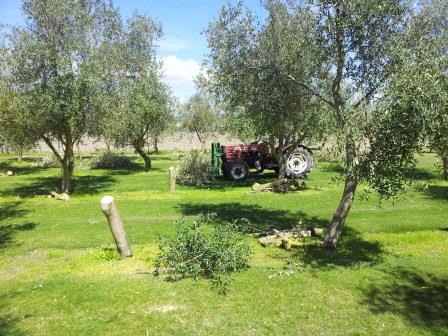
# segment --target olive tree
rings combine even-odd
[[[254,25],[253,15],[240,4],[222,9],[219,19],[209,27],[210,59],[215,68],[211,72],[217,91],[222,99],[255,106],[265,124],[263,128],[271,134],[287,135],[287,127],[279,127],[284,119],[293,118],[300,127],[307,118],[329,120],[338,145],[344,153],[345,181],[341,199],[330,224],[323,245],[329,248],[336,247],[354,199],[357,186],[364,177],[384,196],[392,196],[401,189],[404,174],[395,174],[414,164],[412,154],[421,145],[421,138],[415,135],[415,128],[423,117],[413,109],[402,109],[401,102],[389,98],[401,88],[388,85],[403,68],[403,53],[416,54],[422,46],[415,42],[430,32],[424,25],[415,24],[422,14],[414,11],[409,3],[398,0],[382,2],[328,0],[309,2],[267,1],[268,17],[264,25]],[[278,27],[285,27],[276,34],[267,34],[266,48],[270,59],[255,51],[261,44],[259,29],[263,32],[272,26],[274,22],[284,22]],[[251,69],[260,81],[266,84],[266,88],[255,95],[250,92],[259,87],[243,81],[250,77],[250,73],[240,69]],[[282,55],[283,50],[286,56],[282,62],[263,62],[267,59],[274,60]],[[276,97],[286,89],[293,91],[297,95]],[[299,105],[303,108],[287,110],[283,104]],[[266,108],[271,102],[275,106],[270,110]],[[389,138],[386,149],[380,145],[385,144]],[[265,98],[260,105],[260,96]],[[400,110],[405,112],[400,119]],[[279,89],[275,83],[282,83]]]
[[[448,182],[448,100],[447,96],[448,90],[448,78],[446,74],[441,78],[439,78],[441,86],[433,91],[440,93],[433,102],[437,104],[437,107],[433,107],[431,116],[427,122],[428,136],[430,148],[434,150],[440,159],[443,177]]]
[[[234,6],[230,5],[222,9],[217,20],[210,24],[206,32],[210,53],[206,64],[209,77],[209,87],[214,93],[218,101],[225,106],[226,118],[233,130],[241,130],[243,134],[253,133],[256,138],[265,140],[280,163],[280,175],[284,174],[284,164],[283,147],[288,144],[295,145],[319,138],[325,128],[325,114],[320,111],[329,109],[322,102],[305,89],[314,80],[310,75],[316,67],[312,56],[316,51],[312,48],[308,48],[308,40],[312,40],[315,31],[312,11],[291,12],[284,4],[274,1],[267,1],[264,6],[268,12],[268,18],[263,22],[258,18],[240,2]],[[293,84],[291,78],[300,79],[302,86]]]
[[[167,87],[162,81],[161,63],[156,59],[156,42],[162,35],[161,27],[149,17],[135,13],[128,21],[125,27],[116,27],[119,38],[116,47],[116,52],[110,63],[115,77],[104,90],[108,96],[108,103],[101,101],[100,105],[112,111],[110,116],[103,121],[99,133],[112,142],[117,146],[131,146],[143,159],[145,163],[145,170],[149,171],[151,167],[151,159],[144,149],[150,137],[156,138],[160,137],[161,133],[168,128],[173,119],[172,114],[172,105],[169,91]]]
[[[128,84],[126,88],[122,88],[126,95],[123,99],[122,107],[114,112],[114,123],[116,123],[113,136],[114,141],[117,146],[131,146],[141,156],[145,163],[145,170],[148,171],[152,168],[150,156],[146,153],[145,148],[149,137],[159,130],[163,130],[166,126],[167,121],[172,118],[171,114],[170,99],[167,88],[156,76],[153,75],[148,77],[144,76],[133,82]]]
[[[425,139],[431,139],[435,117],[446,105],[446,94],[439,96],[443,86],[434,83],[442,83],[447,69],[442,69],[439,55],[446,51],[446,43],[441,42],[435,32],[441,28],[443,23],[430,14],[433,3],[427,1],[423,9],[413,8],[408,2],[396,1],[369,3],[362,1],[324,1],[316,9],[319,35],[318,43],[320,52],[319,62],[327,63],[333,68],[330,85],[311,89],[317,94],[327,97],[334,113],[338,138],[345,152],[345,184],[341,201],[334,215],[324,242],[326,247],[335,247],[353,202],[358,182],[365,180],[383,197],[393,197],[403,190],[415,162],[415,152],[421,149]],[[446,22],[446,7],[441,15]]]
[[[190,132],[195,133],[203,148],[204,148],[206,141],[212,134],[218,130],[219,117],[208,98],[203,94],[198,93],[189,98],[187,102],[182,107],[182,125]]]
[[[34,146],[38,139],[34,134],[28,131],[27,126],[27,121],[24,117],[24,114],[18,109],[22,108],[21,104],[18,102],[18,98],[10,91],[3,86],[0,89],[0,141],[7,150],[16,151],[18,155],[18,160],[22,160],[22,155],[25,150],[30,150]]]
[[[314,89],[316,94],[326,94],[334,112],[338,137],[345,153],[345,186],[341,201],[334,215],[324,242],[326,247],[335,247],[353,202],[356,189],[360,181],[365,180],[383,197],[392,197],[404,190],[405,183],[409,180],[410,172],[415,165],[415,152],[421,149],[425,139],[433,139],[434,114],[446,105],[446,94],[439,96],[443,89],[440,85],[436,88],[433,84],[442,82],[447,70],[440,67],[440,57],[433,57],[447,49],[436,33],[444,24],[430,15],[434,4],[429,1],[421,8],[414,8],[409,2],[391,1],[374,4],[361,1],[340,2],[335,0],[320,3],[317,14],[319,38],[320,62],[328,62],[334,70],[330,86]],[[446,8],[441,15],[446,20]]]
[[[90,123],[94,123],[97,117],[93,102],[101,86],[104,75],[102,66],[105,49],[99,48],[111,38],[111,27],[119,22],[118,13],[105,1],[98,0],[73,1],[49,1],[25,0],[21,8],[27,19],[24,27],[14,27],[7,35],[7,77],[8,85],[16,97],[17,108],[13,108],[15,113],[20,113],[20,121],[25,123],[25,127],[30,136],[42,139],[61,163],[63,174],[61,191],[68,193],[71,189],[71,182],[74,169],[74,145],[87,133]],[[58,151],[58,143],[63,150]]]
[[[345,1],[319,1],[314,9],[317,35],[315,42],[318,48],[315,61],[327,68],[330,74],[326,76],[327,82],[320,81],[320,86],[309,86],[310,93],[326,102],[330,108],[334,119],[337,138],[344,152],[345,176],[344,188],[340,202],[334,214],[324,241],[325,247],[335,248],[351,208],[360,178],[358,167],[369,147],[364,131],[369,118],[369,105],[378,93],[382,91],[389,75],[390,66],[394,62],[393,55],[396,50],[396,43],[406,28],[406,22],[409,10],[405,3],[398,0],[376,3],[361,0]],[[299,85],[304,84],[294,78],[293,82]],[[316,72],[316,78],[321,76]]]
[[[7,79],[8,74],[7,69],[7,60],[8,50],[3,39],[0,39],[0,142],[2,147],[7,150],[17,151],[19,160],[21,160],[23,151],[31,149],[37,140],[27,129],[23,113],[16,110],[23,107],[18,102],[18,95],[9,87]],[[2,29],[1,24],[0,29]]]
[[[425,101],[426,129],[427,138],[431,149],[435,151],[439,157],[442,165],[443,178],[448,181],[448,3],[444,1],[435,0],[437,1],[428,1],[423,3],[421,19],[428,28],[429,33],[427,38],[420,40],[421,44],[420,61],[421,66],[425,71],[416,72],[416,67],[411,68],[414,72],[414,76],[407,78],[413,78],[417,77],[422,78],[423,84],[420,89],[424,91],[426,97]]]

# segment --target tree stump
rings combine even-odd
[[[126,236],[121,218],[118,210],[115,204],[112,196],[104,196],[101,200],[101,210],[105,215],[107,219],[114,239],[118,250],[122,259],[128,257],[134,256]]]
[[[170,167],[169,170],[169,192],[173,192],[175,191],[176,181],[176,172],[174,167]]]

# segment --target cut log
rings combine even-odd
[[[302,246],[304,242],[300,239],[304,238],[308,238],[314,236],[318,236],[323,234],[323,229],[310,227],[303,230],[286,230],[282,231],[274,229],[268,232],[260,234],[258,241],[263,247],[278,247],[286,249],[296,248],[294,247]]]
[[[295,179],[279,179],[273,182],[263,184],[255,183],[252,187],[252,192],[285,192],[303,190],[307,189],[306,181]]]
[[[70,197],[69,196],[67,193],[62,193],[60,194],[54,191],[52,191],[51,190],[50,195],[56,199],[66,201],[68,201]]]
[[[317,236],[323,236],[324,234],[324,230],[321,228],[314,227],[313,229],[312,227],[312,235]]]
[[[116,244],[117,249],[122,259],[128,257],[132,257],[133,253],[130,245],[127,239],[119,212],[115,204],[112,196],[104,196],[101,200],[101,210],[105,215],[107,219],[114,239]]]
[[[258,239],[258,242],[264,247],[277,247],[281,245],[281,239],[278,238],[273,236],[265,236],[267,237],[262,237]]]

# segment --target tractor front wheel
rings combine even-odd
[[[249,168],[247,164],[243,161],[241,160],[237,160],[231,164],[227,172],[227,176],[233,181],[241,181],[247,178],[249,174]]]

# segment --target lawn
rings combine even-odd
[[[168,167],[176,164],[177,153],[166,152],[154,157],[153,171],[94,170],[79,167],[75,173],[75,191],[68,202],[47,198],[48,191],[59,185],[59,170],[55,168],[42,169],[36,166],[34,156],[30,154],[20,163],[7,155],[0,156],[0,171],[13,170],[15,176],[0,178],[0,335],[333,335],[448,335],[448,183],[441,181],[434,167],[435,158],[430,154],[419,157],[418,184],[397,200],[380,202],[373,194],[365,200],[364,185],[360,188],[337,251],[326,251],[311,243],[303,248],[287,251],[277,248],[262,248],[250,234],[245,237],[252,246],[251,268],[234,275],[227,295],[223,296],[206,280],[169,282],[152,274],[160,238],[175,233],[173,222],[183,216],[191,218],[201,212],[216,212],[215,225],[244,216],[255,226],[265,228],[289,228],[300,222],[325,227],[340,198],[342,185],[337,183],[338,166],[320,161],[308,180],[309,190],[285,194],[251,193],[251,183],[271,180],[275,177],[269,172],[241,184],[235,184],[218,179],[209,189],[178,186],[175,193],[168,193]],[[134,258],[119,261],[109,252],[114,242],[98,203],[103,195],[114,195],[134,251]],[[299,266],[293,274],[283,272],[290,261]]]

